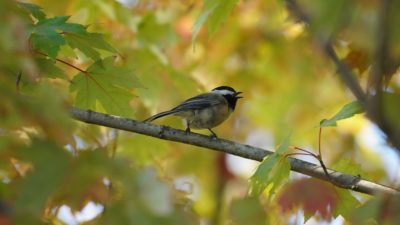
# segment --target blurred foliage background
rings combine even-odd
[[[74,106],[142,120],[155,113],[169,109],[187,98],[221,85],[228,85],[244,93],[232,117],[213,131],[223,138],[272,150],[291,132],[291,144],[316,151],[319,121],[334,115],[340,108],[355,99],[336,75],[337,69],[313,38],[313,34],[322,34],[322,38],[331,38],[338,56],[350,67],[365,90],[371,86],[370,73],[375,63],[376,43],[379,38],[380,1],[319,1],[299,0],[299,4],[312,19],[310,24],[302,23],[287,10],[284,1],[270,0],[227,1],[112,0],[29,1],[39,6],[4,0],[0,3],[0,13],[4,19],[0,20],[0,117],[0,224],[302,224],[305,219],[311,224],[326,221],[361,224],[370,219],[395,224],[395,212],[400,206],[398,199],[374,198],[354,193],[346,193],[318,181],[312,182],[297,174],[291,174],[292,183],[279,187],[276,192],[250,196],[248,179],[255,170],[257,163],[194,147],[73,121],[68,114],[68,106]],[[322,140],[324,159],[327,165],[386,185],[398,186],[399,158],[380,130],[362,114],[338,123],[337,127],[324,129]],[[400,50],[399,17],[394,12],[396,1],[389,6],[386,28],[390,31],[388,43],[390,51],[385,72],[385,88],[395,98],[387,103],[392,124],[399,124],[398,110],[400,79],[397,69]],[[286,195],[294,190],[304,191],[312,185],[323,203],[307,205],[307,199],[295,199],[292,208]],[[169,117],[155,123],[185,129],[179,118]],[[339,193],[339,202],[331,200],[332,193]],[[382,213],[380,208],[383,203],[389,207]],[[93,216],[79,216],[83,209],[91,211],[82,214]],[[332,209],[326,213],[327,203]],[[195,131],[205,134],[209,131]],[[68,17],[49,20],[61,16]]]

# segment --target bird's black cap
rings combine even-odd
[[[232,87],[226,86],[220,86],[218,87],[213,89],[213,91],[216,90],[228,90],[233,92],[236,93],[236,92]]]

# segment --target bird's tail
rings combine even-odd
[[[150,122],[159,118],[170,115],[176,113],[176,111],[172,110],[168,111],[167,111],[159,113],[148,118],[142,121],[145,122]]]

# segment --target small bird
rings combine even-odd
[[[185,132],[190,132],[190,128],[197,129],[208,129],[212,133],[211,136],[216,138],[217,136],[211,129],[225,121],[234,110],[238,99],[242,98],[241,96],[237,96],[243,92],[236,92],[232,87],[226,86],[221,86],[216,88],[215,88],[209,92],[198,95],[188,99],[172,109],[164,112],[159,113],[148,118],[143,122],[150,122],[159,118],[170,115],[173,115],[181,117],[185,119],[187,127]]]

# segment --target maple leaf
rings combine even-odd
[[[113,53],[117,53],[117,51],[110,45],[105,41],[102,34],[98,33],[90,33],[86,31],[81,31],[83,32],[75,33],[65,32],[64,36],[67,42],[73,49],[77,49],[79,50],[87,56],[95,61],[99,60],[101,59],[100,54],[97,49],[100,49],[108,51]]]
[[[65,22],[69,19],[69,16],[58,16],[53,18],[43,19],[37,23],[33,25],[32,30],[32,34],[31,39],[33,47],[38,50],[45,52],[51,59],[55,59],[62,45],[66,44],[65,40],[61,33],[62,32],[85,32],[85,27],[79,24],[69,23]]]
[[[105,41],[102,34],[87,32],[86,27],[80,24],[72,23],[68,23],[69,16],[59,16],[51,18],[42,19],[31,27],[31,38],[32,46],[38,51],[46,53],[53,61],[57,56],[61,46],[64,45],[69,45],[71,48],[79,50],[87,56],[96,61],[101,60],[98,50],[99,49],[114,53],[118,52],[109,44]]]
[[[45,13],[43,12],[41,7],[37,5],[28,3],[21,2],[17,2],[18,6],[30,13],[33,17],[39,20],[45,19],[46,17]]]
[[[323,219],[329,220],[332,216],[333,209],[335,209],[338,203],[339,197],[333,185],[327,182],[326,182],[312,178],[308,178],[295,181],[286,186],[283,190],[278,197],[278,204],[284,213],[292,211],[297,207],[301,207],[304,211],[305,216],[309,217],[319,213]]]
[[[123,67],[115,67],[113,57],[109,57],[102,60],[100,60],[91,65],[85,72],[80,72],[74,77],[70,86],[70,91],[76,93],[75,98],[75,106],[83,108],[104,111],[104,110],[108,113],[128,116],[132,114],[132,110],[129,105],[129,101],[133,98],[132,89],[136,87],[141,87],[141,85],[136,77],[130,69]]]
[[[261,194],[268,186],[271,194],[274,194],[275,189],[281,185],[289,177],[290,171],[290,164],[288,160],[284,154],[287,151],[289,143],[289,135],[277,149],[275,153],[271,155],[264,158],[264,159],[258,167],[256,171],[250,179],[251,187],[250,192],[252,195],[257,194]]]

